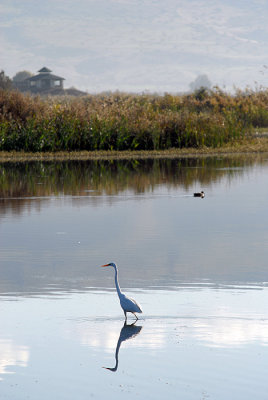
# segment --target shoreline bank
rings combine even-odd
[[[7,162],[49,161],[85,160],[114,160],[133,159],[166,158],[189,158],[202,157],[225,156],[246,155],[246,154],[255,156],[259,153],[268,153],[268,137],[254,137],[256,138],[241,141],[215,148],[201,147],[203,148],[171,149],[167,150],[139,151],[79,151],[67,152],[63,151],[55,152],[39,152],[35,153],[21,152],[12,152],[0,151],[0,163]]]

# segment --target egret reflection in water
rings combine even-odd
[[[102,367],[113,372],[117,371],[118,366],[118,362],[119,350],[122,342],[123,342],[132,338],[133,338],[139,334],[142,329],[142,326],[136,326],[136,320],[134,323],[130,324],[129,325],[125,322],[121,330],[118,340],[115,353],[115,360],[116,362],[114,367],[112,368],[106,367]]]

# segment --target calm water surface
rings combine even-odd
[[[268,246],[268,219],[267,215],[268,193],[268,156],[257,157],[127,161],[0,164],[0,400],[49,399],[160,399],[167,398],[198,399],[267,399],[268,323]],[[144,312],[136,323],[130,315],[127,327],[114,288],[114,270],[98,268],[102,263],[118,262],[121,289],[141,303]],[[205,190],[205,199],[194,198],[192,192]]]

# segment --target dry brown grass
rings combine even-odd
[[[151,95],[137,95],[122,93],[115,93],[107,95],[89,95],[82,98],[73,98],[65,97],[42,99],[38,97],[34,98],[15,92],[0,91],[0,151],[51,152],[63,151],[126,150],[130,151],[143,150],[166,150],[174,148],[181,149],[197,149],[202,152],[204,148],[218,148],[228,144],[235,147],[242,138],[249,137],[254,128],[268,127],[268,91],[253,92],[249,91],[244,92],[238,91],[233,97],[217,89],[211,92],[199,91],[190,95],[178,96],[167,94],[163,96]]]

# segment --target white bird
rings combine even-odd
[[[135,300],[127,297],[122,293],[119,285],[118,278],[118,270],[116,264],[111,262],[111,263],[100,266],[102,267],[106,267],[110,266],[114,268],[115,272],[115,284],[118,295],[120,302],[120,304],[124,312],[125,316],[125,320],[127,320],[127,312],[131,312],[136,317],[136,321],[138,318],[135,313],[142,313],[141,307],[138,304]]]

